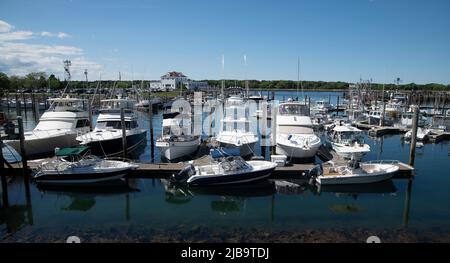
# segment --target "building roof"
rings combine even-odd
[[[169,72],[162,76],[162,78],[173,78],[182,77],[186,77],[185,75],[180,72],[172,71],[173,72]]]

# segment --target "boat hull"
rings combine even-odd
[[[308,148],[298,147],[277,143],[276,148],[276,154],[285,155],[291,158],[302,159],[311,158],[315,157],[316,154],[320,146],[320,144],[314,145]]]
[[[233,144],[223,143],[221,141],[220,146],[220,147],[225,148],[239,148],[240,154],[240,156],[246,157],[254,154],[254,147],[256,143],[257,142],[246,144],[242,144],[244,145],[237,146]]]
[[[116,181],[124,177],[131,168],[124,168],[122,169],[108,172],[90,173],[60,173],[62,174],[54,173],[44,173],[35,178],[36,184],[41,185],[71,185],[102,184],[107,183],[112,181]]]
[[[363,184],[380,182],[391,179],[396,171],[398,171],[398,167],[392,165],[388,165],[383,168],[377,167],[371,169],[378,169],[379,171],[369,173],[359,172],[354,174],[338,175],[321,175],[316,178],[316,182],[321,185],[338,185],[359,184]],[[370,168],[369,166],[374,164],[361,164]]]
[[[157,141],[156,146],[160,152],[161,156],[163,156],[167,159],[169,160],[173,160],[185,157],[191,155],[196,151],[198,150],[200,144],[199,140],[193,140],[195,141],[183,142],[161,142]]]
[[[76,139],[76,133],[64,133],[64,134],[47,137],[32,139],[29,140],[25,139],[25,149],[27,157],[32,159],[42,157],[48,155],[53,154],[56,147],[62,148],[67,147],[71,147],[79,145],[78,141]],[[21,153],[19,140],[13,140],[4,142],[11,147],[20,154]]]
[[[99,156],[114,156],[119,155],[123,153],[122,141],[122,137],[118,137],[120,138],[115,138],[107,140],[95,141],[90,142],[85,145],[90,147],[92,154]],[[138,133],[132,134],[127,136],[127,151],[131,151],[141,144],[141,143],[145,141],[146,135],[146,131]]]
[[[193,186],[214,186],[229,185],[246,184],[261,181],[267,180],[267,179],[276,167],[273,168],[245,173],[231,174],[226,174],[211,176],[192,176],[188,181],[188,185]]]

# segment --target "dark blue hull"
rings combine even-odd
[[[275,168],[264,170],[259,171],[237,174],[229,174],[217,176],[211,177],[213,176],[200,176],[191,181],[187,182],[189,186],[218,186],[229,185],[246,184],[263,181],[268,178]]]
[[[123,150],[122,145],[122,138],[115,138],[117,139],[108,140],[93,142],[88,143],[87,146],[89,146],[93,155],[104,157],[107,156],[114,156],[122,154]],[[145,142],[146,136],[146,132],[142,132],[134,135],[127,136],[127,150],[128,152],[134,149],[142,143]]]

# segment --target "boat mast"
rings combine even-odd
[[[222,74],[221,89],[221,94],[223,100],[224,98],[224,67],[225,61],[223,53],[222,56]]]
[[[249,88],[247,76],[247,58],[246,54],[244,54],[244,58],[245,74],[245,79],[246,93],[247,99],[249,96]]]

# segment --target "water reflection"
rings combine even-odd
[[[338,194],[345,194],[352,195],[356,199],[357,195],[366,193],[371,194],[388,194],[395,193],[397,190],[392,180],[388,180],[384,181],[370,184],[350,185],[329,185],[317,186],[317,192],[319,195],[324,192],[332,192]]]

